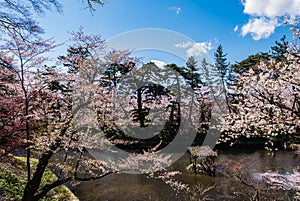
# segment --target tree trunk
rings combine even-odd
[[[52,156],[54,152],[59,146],[61,143],[60,138],[62,136],[66,133],[67,129],[67,127],[66,127],[62,129],[62,130],[59,137],[49,146],[49,150],[42,154],[42,156],[40,158],[32,179],[28,181],[25,187],[24,192],[22,199],[22,201],[37,201],[39,198],[37,194],[38,191],[40,186],[43,175],[46,169],[50,159]]]
[[[142,102],[143,101],[142,98],[142,91],[140,87],[137,91],[137,95],[138,109],[138,117],[140,125],[140,127],[145,127],[145,114],[143,113]]]
[[[35,201],[39,199],[35,197],[35,195],[39,188],[42,178],[43,175],[45,171],[49,161],[51,157],[53,152],[52,151],[48,151],[48,152],[42,155],[40,159],[35,172],[32,179],[29,181],[27,183],[24,190],[24,194],[22,200],[23,201]]]

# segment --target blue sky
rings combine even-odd
[[[278,19],[283,15],[297,15],[300,10],[296,5],[300,5],[299,0],[245,0],[242,2],[239,0],[228,0],[224,1],[216,0],[142,0],[111,0],[102,8],[97,8],[97,11],[92,14],[82,1],[67,0],[62,2],[64,11],[62,14],[56,13],[48,13],[39,19],[46,32],[46,37],[54,37],[56,41],[63,42],[71,36],[67,32],[76,31],[82,25],[87,33],[98,34],[102,35],[104,39],[109,39],[119,34],[133,30],[147,28],[156,28],[165,29],[177,32],[186,36],[192,40],[195,44],[186,45],[187,48],[204,48],[211,57],[213,57],[213,53],[219,44],[223,45],[224,52],[228,53],[228,59],[232,64],[236,61],[240,61],[249,55],[262,51],[268,51],[273,44],[285,34],[289,40],[292,34],[288,30],[288,25],[281,26]],[[65,47],[58,49],[59,54],[64,52]],[[281,2],[281,4],[274,4],[274,1]]]

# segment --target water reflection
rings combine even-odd
[[[80,200],[90,201],[103,200],[120,200],[124,201],[141,200],[199,200],[203,199],[212,200],[249,200],[249,196],[256,194],[254,189],[241,183],[237,178],[243,178],[249,184],[256,186],[260,189],[267,188],[259,183],[260,179],[259,174],[267,172],[274,172],[282,174],[286,174],[291,173],[296,170],[300,170],[300,157],[295,155],[291,152],[277,151],[276,153],[272,153],[265,151],[257,151],[253,153],[234,154],[232,153],[220,153],[216,160],[217,172],[217,176],[215,177],[194,174],[187,171],[186,168],[189,163],[189,156],[186,154],[170,167],[168,171],[178,171],[182,172],[169,179],[158,179],[150,178],[145,175],[135,174],[113,174],[103,178],[93,181],[83,182],[78,185],[73,187],[73,190]],[[270,195],[278,200],[287,200],[291,195],[279,190],[271,189],[275,192]],[[189,189],[179,190],[174,188],[169,180],[175,181],[187,185]],[[264,190],[260,190],[260,197],[269,196]],[[238,174],[242,177],[237,177]]]

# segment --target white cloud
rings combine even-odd
[[[189,57],[192,56],[201,56],[202,54],[206,54],[208,51],[212,49],[212,44],[210,43],[202,42],[200,43],[194,43],[194,44],[191,48],[187,50],[187,53]]]
[[[187,42],[186,42],[175,44],[175,47],[180,48],[186,48],[190,47],[195,43],[190,41],[189,41]]]
[[[161,68],[165,66],[166,65],[168,65],[164,62],[159,60],[151,60],[150,62],[154,63],[155,65]]]
[[[239,26],[237,24],[234,28],[234,32],[237,32],[239,28]]]
[[[169,10],[175,11],[177,13],[175,14],[180,14],[181,11],[181,7],[173,6],[172,6],[168,8],[170,9]]]
[[[241,36],[245,36],[250,33],[254,40],[259,40],[263,38],[267,38],[274,33],[275,29],[279,26],[281,26],[279,17],[286,16],[293,20],[296,16],[300,16],[300,0],[242,0],[244,7],[244,13],[251,16],[247,24],[243,25],[241,29]],[[233,30],[238,30],[237,28]]]
[[[245,0],[243,1],[244,9],[244,13],[254,16],[258,16],[277,17],[287,15],[292,17],[295,16],[300,15],[300,0]]]
[[[197,42],[199,43],[189,41],[188,42],[176,44],[175,47],[179,48],[183,48],[187,49],[187,55],[188,57],[193,56],[200,56],[207,53],[208,51],[212,49],[212,44],[208,42]]]
[[[241,29],[242,30],[241,33],[243,37],[247,35],[247,34],[251,34],[252,38],[255,40],[259,40],[263,38],[267,38],[272,34],[274,33],[276,27],[279,26],[278,21],[276,18],[272,19],[267,19],[263,17],[259,17],[261,18],[253,18],[249,20],[247,24],[243,25]]]

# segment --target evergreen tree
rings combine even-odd
[[[185,78],[194,90],[195,90],[200,87],[200,84],[204,84],[203,83],[200,78],[200,75],[197,68],[197,62],[193,56],[192,56],[188,58],[186,65],[186,69],[184,75],[185,73]]]
[[[146,127],[148,122],[150,121],[145,118],[149,115],[150,109],[150,108],[146,106],[143,105],[146,104],[161,104],[161,102],[164,96],[169,98],[169,93],[170,91],[164,87],[160,85],[154,84],[150,84],[150,85],[139,87],[141,88],[137,89],[136,96],[137,104],[137,108],[132,110],[132,114],[133,120],[134,122],[138,122],[140,127]]]
[[[215,63],[216,66],[218,70],[220,75],[223,82],[225,83],[226,76],[228,71],[229,63],[227,63],[227,57],[226,59],[227,54],[224,54],[222,45],[219,45],[217,48],[216,52],[214,53]]]
[[[216,52],[214,53],[215,65],[221,78],[221,83],[223,88],[223,92],[225,95],[226,102],[230,113],[231,111],[231,106],[229,98],[229,94],[228,89],[232,83],[234,79],[232,74],[232,70],[230,65],[227,61],[227,57],[226,59],[227,53],[226,54],[223,52],[223,48],[220,44],[217,48]]]
[[[271,51],[272,55],[272,59],[273,57],[276,61],[280,62],[278,61],[286,61],[286,57],[284,55],[289,52],[288,50],[289,46],[288,45],[288,41],[285,40],[286,38],[285,34],[280,40],[281,41],[275,41],[275,43],[276,45],[271,47],[272,53]]]
[[[193,56],[189,57],[186,63],[186,67],[179,67],[176,65],[168,65],[168,67],[174,70],[180,74],[194,90],[195,90],[201,87],[201,84],[203,84],[202,80],[200,78],[200,74],[198,71],[197,66],[197,62]]]
[[[261,61],[266,62],[270,60],[270,56],[269,54],[264,52],[259,52],[261,53],[256,53],[258,54],[248,56],[248,57],[240,62],[236,62],[238,63],[232,65],[231,67],[232,67],[234,72],[240,74],[249,70],[249,69],[253,69],[255,72],[255,66],[261,62]]]
[[[117,87],[117,84],[123,76],[135,68],[135,64],[138,60],[138,59],[130,57],[131,52],[127,50],[120,51],[114,50],[113,50],[106,55],[105,60],[102,71],[102,74],[100,80],[102,88],[103,87],[108,91],[106,92],[111,92],[111,89]]]
[[[162,77],[163,72],[152,62],[146,64],[145,64],[143,69],[141,71],[143,72],[135,72],[140,73],[139,78],[141,80],[135,80],[134,83],[139,83],[136,90],[134,95],[131,98],[136,100],[134,104],[134,109],[131,110],[131,116],[133,119],[133,121],[138,123],[140,127],[147,127],[151,120],[147,119],[148,114],[149,116],[150,109],[154,109],[155,105],[161,105],[164,98],[171,96],[169,95],[170,91],[162,85],[152,83],[151,80],[161,80],[158,78]]]
[[[189,57],[186,63],[186,67],[170,66],[171,68],[180,74],[191,87],[194,91],[191,98],[191,103],[189,114],[189,120],[187,121],[191,122],[191,118],[193,109],[193,105],[195,104],[195,95],[198,96],[201,94],[200,90],[203,84],[203,82],[201,79],[200,74],[197,68],[197,62],[193,56]]]

